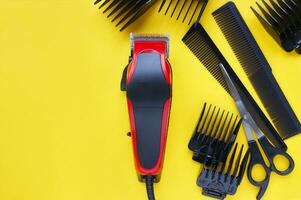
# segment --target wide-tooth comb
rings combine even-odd
[[[121,26],[120,32],[126,28],[130,25],[146,12],[157,0],[96,0],[94,4],[100,4],[99,10],[100,9],[106,6],[108,6],[104,9],[103,14],[110,12],[107,16],[112,18],[111,22],[115,22],[116,20],[116,27]]]
[[[242,83],[222,54],[216,46],[206,31],[201,24],[197,23],[191,27],[182,40],[185,44],[191,51],[203,64],[211,74],[230,95],[229,89],[225,80],[222,72],[218,64],[223,64],[231,78],[236,84],[239,89],[249,98],[249,102],[252,106],[253,111],[251,114],[260,128],[273,144],[279,148],[284,150],[288,149],[286,145],[272,125]]]
[[[298,54],[301,54],[301,1],[295,0],[277,0],[277,4],[275,0],[271,0],[269,5],[265,0],[261,0],[266,8],[266,11],[257,1],[256,3],[263,15],[263,16],[252,7],[251,8],[254,13],[266,30],[285,50],[289,52],[295,49]]]
[[[214,12],[213,15],[216,21],[239,61],[252,84],[262,102],[271,118],[276,128],[283,139],[290,137],[301,132],[301,125],[273,75],[269,64],[263,54],[256,41],[247,26],[241,15],[233,2],[229,2]]]
[[[202,15],[208,2],[208,0],[169,0],[167,3],[167,0],[162,0],[162,2],[158,11],[160,13],[163,9],[166,16],[170,10],[170,17],[176,17],[176,20],[182,20],[182,23],[189,19],[188,24],[191,24],[191,22],[199,22]],[[166,7],[166,9],[162,8]]]
[[[219,166],[203,167],[202,171],[197,180],[197,185],[203,188],[202,194],[204,195],[219,199],[224,199],[228,194],[233,195],[236,193],[237,189],[241,182],[245,171],[249,156],[249,150],[244,155],[242,161],[241,160],[244,145],[242,145],[237,156],[236,155],[238,144],[236,143],[234,148],[232,152],[226,162]]]
[[[233,115],[228,112],[223,111],[215,106],[209,105],[209,108],[207,108],[207,104],[205,103],[202,110],[201,114],[194,132],[192,136],[188,146],[190,150],[194,151],[193,160],[197,161],[206,165],[217,165],[219,161],[224,162],[236,139],[241,124],[241,120],[237,122],[238,117]]]

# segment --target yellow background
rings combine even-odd
[[[129,32],[150,33],[170,33],[171,37],[170,61],[173,69],[173,99],[165,161],[161,182],[154,187],[158,200],[188,200],[209,199],[201,195],[201,190],[195,183],[200,170],[200,165],[191,160],[191,152],[186,148],[202,105],[205,101],[237,113],[231,98],[182,43],[181,39],[189,27],[156,12],[160,4],[155,5],[150,11],[124,32],[120,33],[90,0],[0,0],[0,200],[101,200],[146,199],[145,185],[138,182],[134,168],[131,139],[125,135],[129,130],[129,124],[126,105],[125,94],[118,90],[122,71],[128,60],[129,52]],[[285,53],[264,30],[249,8],[250,5],[256,5],[254,0],[237,1],[237,5],[271,65],[276,78],[297,116],[301,120],[301,91],[300,87],[301,65],[301,57],[293,53]],[[301,180],[301,134],[287,140],[288,151],[295,160],[296,167],[291,175],[282,177],[272,173],[269,187],[264,197],[265,200],[278,199],[301,200],[300,184]],[[226,2],[225,0],[211,0],[202,19],[202,23],[260,105],[262,106],[242,69],[214,20],[211,13]],[[245,176],[237,194],[229,199],[255,199],[258,189],[251,185]],[[244,133],[241,129],[239,143],[245,143]]]

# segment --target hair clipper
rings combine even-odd
[[[131,131],[135,162],[137,172],[140,181],[146,183],[147,191],[149,199],[154,199],[153,186],[153,182],[160,182],[160,176],[163,164],[167,135],[169,116],[171,106],[172,90],[172,72],[171,67],[168,61],[169,53],[169,36],[147,35],[141,35],[131,34],[131,54],[128,66],[124,69],[121,85],[121,90],[126,92]]]

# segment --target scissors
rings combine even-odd
[[[225,80],[229,89],[231,95],[235,102],[237,108],[243,120],[242,124],[244,128],[248,142],[248,150],[250,154],[250,160],[248,165],[247,174],[249,180],[254,186],[261,187],[256,199],[261,199],[265,192],[269,183],[270,175],[272,171],[280,175],[286,175],[292,172],[294,168],[294,162],[291,156],[283,150],[274,147],[264,135],[251,115],[249,111],[249,102],[247,98],[242,91],[240,91],[230,77],[224,66],[221,63],[219,66],[223,74]],[[252,175],[252,171],[255,165],[259,165],[264,169],[265,173],[265,178],[259,182],[255,180]],[[274,163],[274,158],[277,156],[281,156],[288,160],[289,164],[288,168],[284,170],[279,170]],[[269,163],[269,167],[265,162],[255,138],[252,133],[252,131],[256,134],[257,140],[261,147]]]

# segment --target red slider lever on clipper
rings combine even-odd
[[[172,71],[168,61],[169,51],[169,37],[156,35],[139,35],[131,34],[131,54],[128,66],[124,69],[121,85],[121,90],[126,92],[131,130],[131,134],[133,145],[135,162],[139,180],[146,183],[147,193],[150,200],[154,199],[153,182],[159,182],[163,164],[166,143],[172,92]]]

